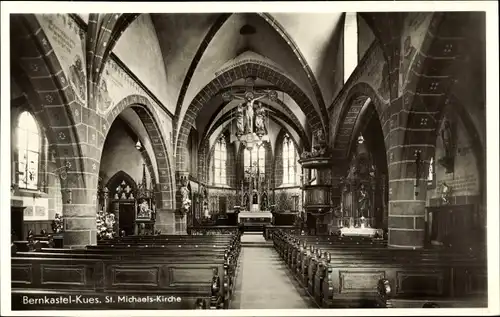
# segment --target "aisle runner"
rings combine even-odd
[[[235,288],[235,292],[230,309],[288,309],[313,308],[305,292],[299,288],[293,277],[288,275],[288,270],[274,249],[270,247],[247,247],[243,246],[240,255],[240,263]],[[258,242],[265,243],[263,236],[253,236],[249,239],[253,242]],[[245,234],[242,238],[242,242],[247,240]]]

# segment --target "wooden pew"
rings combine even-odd
[[[107,246],[108,245],[90,246],[86,249],[44,249],[40,252],[19,252],[12,260],[12,279],[13,293],[12,304],[20,309],[33,309],[37,307],[41,309],[68,309],[56,305],[49,307],[32,305],[28,307],[19,304],[25,295],[67,295],[86,294],[105,301],[107,296],[114,296],[115,302],[107,303],[109,308],[117,309],[126,308],[149,309],[153,308],[178,309],[228,308],[234,282],[234,267],[240,250],[229,243],[235,240],[230,238],[224,247],[213,247],[214,241],[209,237],[205,241],[181,237],[173,245],[167,245],[173,241],[164,241],[165,247],[147,246],[147,241],[125,247]],[[144,296],[182,297],[181,303],[154,302],[137,304],[132,301],[118,301],[118,297],[127,295]],[[86,308],[84,304],[78,302],[72,309]],[[76,289],[70,289],[63,285],[74,285]],[[196,247],[187,240],[201,245]],[[179,246],[179,241],[184,242]]]
[[[333,242],[337,238],[327,237],[293,237],[278,233],[274,239],[276,248],[297,278],[319,305],[326,307],[363,307],[380,301],[380,293],[375,291],[378,282],[383,278],[387,279],[388,283],[396,285],[390,305],[408,305],[410,296],[413,307],[420,307],[427,302],[438,302],[441,307],[453,305],[460,301],[465,302],[472,307],[484,306],[486,301],[486,269],[485,258],[480,254],[466,254],[454,252],[443,252],[443,250],[409,250],[384,248],[375,244],[343,243]],[[299,248],[296,258],[288,258],[289,253]],[[418,287],[412,287],[409,281],[413,281]],[[471,285],[475,285],[474,291],[470,291]],[[309,246],[305,240],[313,241]],[[457,295],[461,300],[456,301]]]
[[[21,305],[23,296],[43,295],[48,293],[70,295],[84,294],[97,297],[103,302],[103,296],[114,296],[116,302],[110,304],[109,308],[118,309],[128,308],[145,309],[193,309],[200,299],[212,308],[227,308],[229,304],[227,283],[228,276],[224,260],[212,257],[205,259],[198,259],[186,257],[160,258],[143,260],[139,259],[120,260],[110,259],[41,258],[16,258],[12,258],[12,309],[68,309],[67,305],[33,305],[25,306]],[[181,297],[181,302],[167,304],[163,301],[138,305],[132,301],[118,301],[117,296],[158,296],[167,297],[172,296]],[[85,303],[77,303],[70,308],[74,309],[91,308],[85,307]]]

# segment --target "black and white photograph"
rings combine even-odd
[[[498,105],[498,2],[488,1],[383,1],[146,3],[134,2],[32,2],[2,3],[1,161],[1,315],[128,316],[244,316],[465,315],[499,315]]]

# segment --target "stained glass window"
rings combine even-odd
[[[30,189],[38,189],[38,173],[40,154],[40,133],[36,122],[34,118],[30,113],[25,111],[19,117],[17,129],[18,171],[18,184],[19,188]]]
[[[297,176],[296,169],[297,161],[298,159],[294,143],[293,142],[288,135],[286,135],[283,142],[283,185],[295,185],[297,180]]]
[[[225,185],[227,184],[226,172],[227,150],[225,139],[222,138],[215,144],[214,155],[214,184]]]

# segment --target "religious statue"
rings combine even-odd
[[[442,183],[441,196],[443,204],[447,204],[446,205],[450,203],[451,189],[446,182],[444,182]]]
[[[267,210],[267,206],[268,204],[267,199],[267,195],[264,195],[260,198],[262,199],[261,206],[261,210]]]
[[[245,125],[244,118],[244,109],[242,104],[240,104],[237,106],[236,119],[237,133],[238,135],[242,135],[244,132]]]
[[[190,191],[189,190],[187,186],[187,181],[188,180],[184,179],[182,181],[182,187],[180,188],[181,198],[182,207],[186,210],[185,211],[189,210],[189,209],[191,205],[191,201],[189,198]]]
[[[262,95],[258,97],[254,97],[254,94],[250,91],[246,93],[245,94],[244,98],[243,98],[239,96],[234,96],[235,99],[244,100],[246,101],[246,105],[244,107],[245,112],[244,119],[244,129],[245,133],[251,133],[255,131],[253,131],[254,119],[254,102],[263,98],[267,96],[266,95]]]
[[[445,120],[443,129],[441,131],[441,137],[445,151],[445,157],[451,157],[452,155],[452,133],[450,123],[448,120]]]
[[[364,184],[362,184],[359,192],[358,201],[358,210],[359,210],[362,217],[368,217],[368,213],[370,208],[370,200],[369,195],[366,189],[365,188]]]
[[[323,130],[321,129],[320,129],[316,131],[316,140],[319,145],[322,145],[326,143],[326,142]]]
[[[264,119],[265,111],[261,104],[259,102],[258,105],[256,112],[255,125],[255,129],[257,133],[265,133]]]
[[[151,216],[151,210],[149,207],[149,205],[146,199],[144,199],[139,206],[138,216],[136,217],[141,218],[148,218],[148,220]]]

